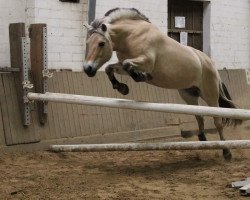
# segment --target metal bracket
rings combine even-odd
[[[35,86],[32,84],[31,83],[31,82],[27,80],[25,80],[22,82],[23,88],[24,89],[31,89]]]
[[[21,40],[21,44],[22,62],[22,76],[23,94],[24,112],[23,111],[24,117],[24,125],[30,125],[31,121],[29,100],[27,99],[27,95],[29,91],[29,89],[33,88],[33,84],[30,83],[29,78],[29,65],[27,49],[27,42],[25,37],[22,37]]]
[[[53,74],[54,73],[50,73],[48,69],[48,63],[47,46],[47,27],[43,27],[43,68],[42,72],[43,78],[43,93],[44,93],[48,92],[48,78],[52,78]],[[43,103],[43,113],[46,114],[48,113],[48,103],[49,102],[45,101]]]
[[[42,70],[43,77],[44,79],[47,78],[52,78],[53,77],[53,73],[48,70],[49,69],[46,69]]]

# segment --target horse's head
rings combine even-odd
[[[88,32],[88,36],[89,34],[86,44],[86,51],[84,65],[83,67],[85,72],[89,77],[93,77],[96,73],[99,68],[105,63],[111,59],[112,54],[113,50],[111,41],[109,38],[107,31],[107,26],[103,23],[100,28],[96,29],[89,28]]]

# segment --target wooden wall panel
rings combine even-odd
[[[5,123],[4,122],[5,137],[6,145],[20,144],[40,141],[39,133],[38,135],[36,131],[35,132],[35,127],[36,121],[34,115],[32,115],[32,124],[28,127],[24,127],[22,124],[20,109],[18,102],[17,92],[16,91],[15,82],[13,74],[7,73],[9,74],[6,74],[2,75],[2,84],[4,95],[5,98],[1,98],[1,108],[4,115]]]
[[[0,119],[0,144],[5,145],[5,139],[6,137],[10,137],[11,135],[10,125],[8,113],[7,109],[6,100],[5,92],[3,82],[3,74],[1,74],[0,77],[0,110],[1,114]]]
[[[49,103],[49,108],[48,121],[44,126],[40,125],[36,111],[37,107],[35,106],[32,112],[32,125],[26,129],[21,125],[20,111],[15,90],[15,86],[14,79],[12,74],[2,74],[0,84],[0,144],[6,142],[7,145],[33,142],[38,141],[40,135],[42,140],[46,140],[68,138],[76,138],[86,136],[86,138],[100,138],[99,142],[102,142],[101,138],[108,136],[109,139],[113,137],[117,139],[117,134],[120,137],[125,134],[122,138],[127,141],[132,141],[144,139],[143,135],[146,131],[148,139],[159,135],[159,130],[170,130],[160,135],[161,137],[176,134],[179,126],[183,130],[197,129],[195,118],[193,116],[179,115],[168,113],[162,113],[111,108],[107,108],[79,105],[69,105],[57,103]],[[49,91],[56,92],[98,96],[109,97],[133,99],[141,101],[179,103],[184,103],[180,98],[177,91],[158,88],[144,83],[135,83],[131,78],[117,76],[117,78],[128,85],[130,89],[129,95],[123,96],[113,89],[109,81],[104,72],[99,72],[95,78],[88,78],[84,73],[73,73],[69,71],[65,72],[55,72],[53,78],[49,80]],[[250,108],[250,86],[246,84],[245,73],[243,70],[234,70],[230,71],[221,71],[221,76],[236,103],[242,108]],[[211,128],[213,125],[211,118],[206,118],[206,128]]]

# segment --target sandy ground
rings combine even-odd
[[[1,153],[0,162],[0,178],[1,182],[0,193],[0,199],[111,199],[139,199],[143,200],[150,199],[166,199],[170,200],[195,199],[217,199],[221,200],[228,199],[249,199],[246,197],[241,197],[238,190],[230,187],[231,181],[237,181],[250,176],[250,150],[233,150],[233,160],[229,162],[224,161],[220,150],[215,151],[180,151],[134,152],[83,153],[52,153],[44,151],[28,152],[9,152]],[[244,130],[235,137],[235,133],[228,133],[230,139],[250,139],[250,135],[249,130]],[[209,139],[218,139],[213,135],[209,135]],[[196,141],[196,137],[191,139]]]

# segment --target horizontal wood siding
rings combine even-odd
[[[162,137],[178,133],[177,129],[166,128],[169,127],[180,127],[182,130],[197,129],[197,127],[194,116],[178,115],[167,113],[128,110],[124,109],[95,107],[80,105],[70,105],[55,103],[49,103],[48,122],[43,126],[39,124],[36,103],[33,107],[32,112],[32,125],[29,127],[23,127],[21,123],[20,110],[17,99],[13,74],[7,73],[5,74],[0,74],[0,132],[0,145],[5,144],[10,145],[15,144],[35,142],[42,140],[62,139],[86,137],[87,138],[104,138],[113,139],[119,141],[118,136],[124,135],[122,140],[127,141],[132,141],[144,139],[143,134],[146,133],[148,138],[152,138],[154,133],[159,137],[158,130],[171,130],[159,135]],[[140,101],[180,103],[184,103],[180,98],[177,91],[159,88],[143,83],[135,83],[131,78],[118,76],[116,77],[129,86],[130,92],[126,97],[113,90],[109,81],[104,72],[99,72],[95,78],[88,78],[84,73],[64,71],[62,72],[54,72],[53,78],[49,80],[49,91],[54,92],[68,93],[95,96],[135,99]],[[224,71],[220,72],[221,76],[233,98],[240,108],[250,108],[250,85],[247,85],[244,70],[236,70]],[[206,119],[207,128],[212,128],[213,124],[211,118]]]
[[[139,111],[111,108],[105,108],[97,106],[95,107],[80,105],[70,105],[54,103],[49,103],[49,113],[48,120],[50,129],[48,133],[41,135],[42,139],[52,139],[68,137],[91,136],[91,135],[104,134],[118,132],[124,132],[161,127],[164,127],[173,124],[175,120],[173,115],[153,112]],[[160,88],[156,90],[153,86],[142,84],[136,84],[127,77],[119,77],[124,82],[128,84],[130,88],[130,94],[126,96],[121,95],[116,91],[113,90],[111,85],[105,74],[101,72],[94,78],[88,78],[83,73],[61,72],[57,72],[49,82],[49,90],[52,92],[68,93],[77,94],[97,96],[123,98],[145,101],[160,102],[168,102],[168,92]]]

